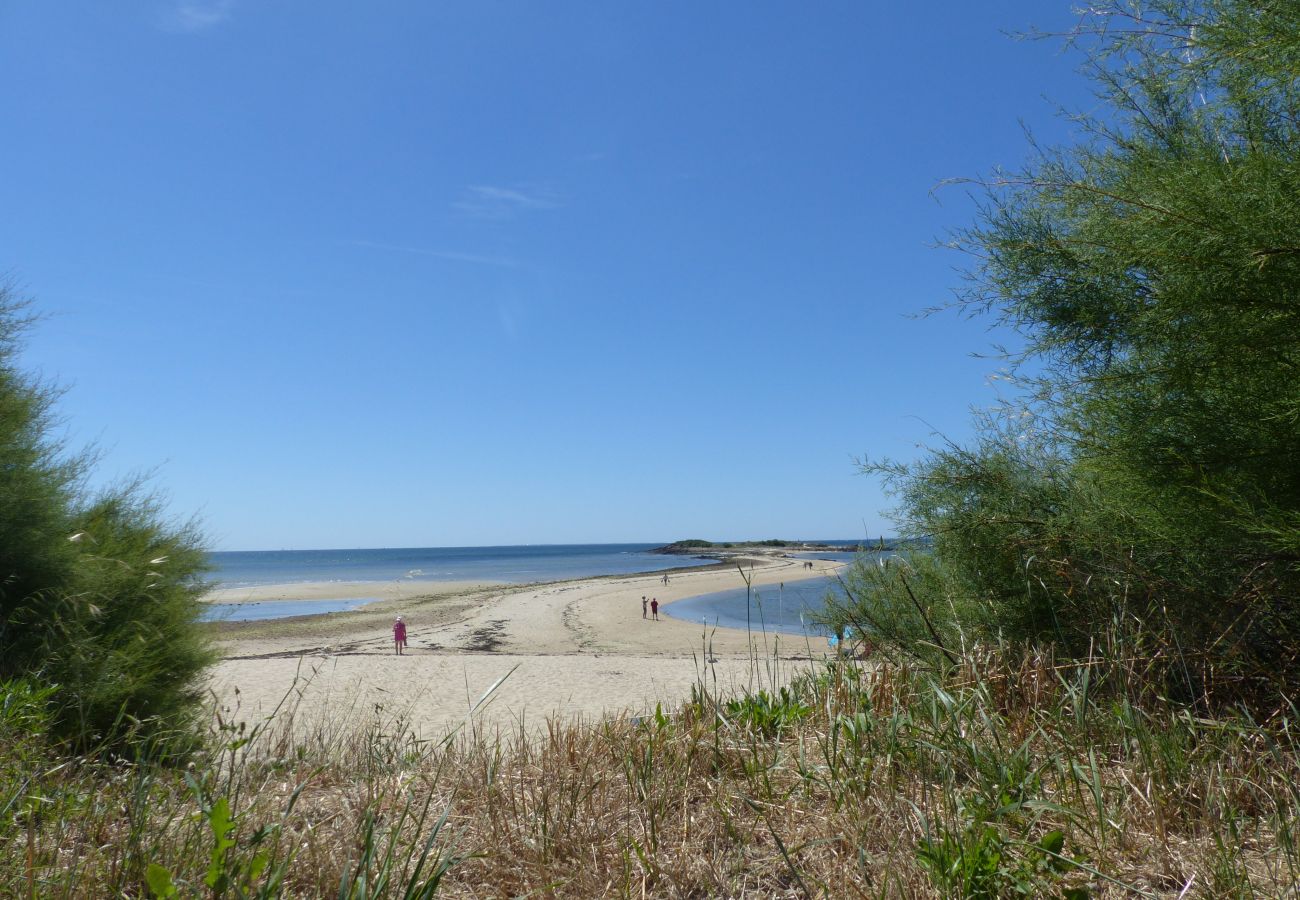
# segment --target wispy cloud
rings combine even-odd
[[[396,245],[365,240],[356,240],[348,242],[354,246],[417,255],[459,262],[508,268],[518,267],[518,262],[510,258],[488,255],[468,253],[457,251]]]
[[[560,206],[559,198],[552,191],[537,189],[522,189],[488,185],[470,185],[465,190],[461,199],[453,203],[453,208],[469,216],[486,219],[508,219],[525,212],[553,209]]]
[[[191,33],[203,31],[221,24],[230,18],[234,5],[234,0],[179,0],[164,12],[162,22],[164,28],[173,31]]]
[[[498,322],[505,337],[511,340],[518,339],[521,326],[519,313],[517,309],[501,304],[497,307]]]

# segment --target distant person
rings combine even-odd
[[[665,573],[662,578],[662,582],[665,586],[669,583],[669,576]]]
[[[393,625],[393,637],[395,648],[396,655],[402,655],[407,643],[407,628],[401,616],[398,616]]]
[[[659,604],[656,597],[650,601],[650,607],[653,620],[658,621],[658,612]]]
[[[647,619],[647,614],[648,602],[647,597],[643,595],[642,600],[642,615],[643,619]]]

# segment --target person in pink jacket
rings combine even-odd
[[[401,655],[407,643],[407,633],[406,626],[402,618],[398,616],[393,625],[393,636],[396,654]]]

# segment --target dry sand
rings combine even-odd
[[[379,716],[400,716],[419,737],[437,737],[465,721],[467,711],[500,679],[504,679],[473,718],[478,727],[511,727],[520,722],[539,724],[551,716],[594,718],[604,715],[639,715],[684,700],[698,679],[728,691],[769,687],[825,653],[826,641],[756,635],[730,629],[713,629],[663,616],[656,622],[641,618],[641,596],[657,597],[661,603],[744,586],[740,573],[734,565],[673,571],[665,587],[661,573],[606,577],[528,586],[402,581],[388,583],[287,585],[264,589],[214,592],[208,598],[224,602],[371,597],[377,601],[350,613],[212,626],[224,658],[216,667],[211,685],[220,706],[238,719],[255,722],[289,696],[302,726]],[[802,560],[771,556],[755,560],[750,572],[757,587],[833,573],[840,564],[816,560],[809,571]],[[390,628],[396,614],[407,622],[409,647],[403,656],[394,655]]]

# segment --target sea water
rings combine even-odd
[[[844,595],[837,579],[833,577],[816,577],[777,585],[769,585],[749,589],[744,586],[676,601],[661,607],[661,613],[681,620],[698,623],[703,627],[747,628],[756,633],[765,631],[801,636],[806,635],[824,637],[828,631],[813,623],[811,615],[824,609],[828,595],[842,600]]]
[[[231,588],[311,582],[376,582],[406,579],[421,581],[469,581],[523,583],[565,580],[604,575],[622,575],[706,564],[714,561],[694,557],[648,553],[657,544],[637,544],[532,545],[476,547],[255,551],[230,551],[209,553],[217,588]]]
[[[724,591],[687,598],[661,607],[662,612],[674,618],[699,623],[704,627],[724,627],[823,638],[829,636],[829,631],[813,622],[814,615],[823,611],[828,602],[842,603],[846,596],[840,576],[830,575],[753,588],[742,585]],[[791,553],[792,557],[851,564],[864,559],[875,562],[894,556],[894,551],[840,552]],[[737,582],[743,581],[737,572]]]

